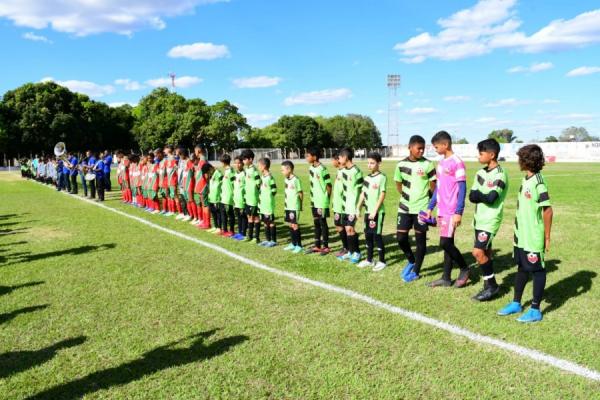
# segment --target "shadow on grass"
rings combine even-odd
[[[28,228],[26,227],[21,227],[23,228],[7,229],[0,229],[0,236],[5,236],[19,234],[24,233],[28,231]]]
[[[112,249],[116,247],[116,244],[112,243],[97,245],[88,245],[70,248],[69,249],[59,250],[36,254],[20,253],[13,255],[0,256],[0,263],[10,261],[2,265],[4,266],[12,265],[14,264],[31,262],[39,260],[67,255],[78,255],[98,251],[102,251]]]
[[[86,341],[85,335],[80,337],[72,338],[61,341],[47,347],[37,350],[30,351],[26,350],[8,352],[0,355],[0,379],[8,377],[14,374],[19,373],[43,364],[52,359],[57,353],[60,350],[80,345]]]
[[[30,282],[22,284],[9,286],[0,286],[0,296],[2,296],[10,293],[15,290],[26,287],[36,286],[45,283],[44,281],[32,281],[34,282]]]
[[[143,354],[140,358],[123,364],[119,366],[95,372],[70,382],[59,385],[29,397],[29,399],[76,399],[88,394],[113,387],[127,384],[147,376],[166,369],[203,361],[220,355],[226,352],[231,348],[244,342],[250,338],[243,335],[233,336],[217,340],[207,345],[203,341],[214,334],[217,330],[205,331],[151,350]],[[184,342],[192,339],[192,344],[184,348],[177,347]]]
[[[584,270],[585,271],[579,271],[572,275],[561,280],[546,288],[545,295],[545,301],[550,304],[544,309],[545,314],[554,311],[564,305],[569,299],[577,297],[591,290],[593,278],[597,276],[596,272]]]
[[[517,268],[513,261],[514,271],[508,274],[504,277],[500,286],[500,290],[498,296],[501,297],[509,293],[512,293],[514,289],[514,282]],[[560,260],[552,259],[550,260],[545,260],[545,268],[547,273],[553,272],[557,270],[558,266],[561,262]],[[544,296],[544,301],[548,292],[548,288],[546,288]],[[523,302],[523,306],[529,304],[529,301]],[[531,279],[528,280],[528,285],[532,284],[530,283]],[[526,298],[527,287],[524,296]]]
[[[47,308],[48,306],[46,303],[45,305],[31,306],[18,309],[8,313],[0,314],[0,325],[13,319],[22,314],[23,314],[40,310]]]

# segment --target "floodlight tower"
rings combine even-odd
[[[169,76],[171,79],[171,84],[173,89],[175,89],[175,84],[176,74],[171,72],[170,74],[169,72]]]
[[[387,146],[398,144],[399,134],[399,112],[397,90],[400,86],[401,78],[399,74],[388,74],[387,78],[388,96],[388,135]]]

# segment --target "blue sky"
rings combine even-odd
[[[388,97],[386,75],[393,72],[402,76],[398,108],[401,143],[416,132],[427,136],[442,128],[474,142],[496,128],[511,128],[525,141],[554,134],[571,125],[584,126],[593,134],[600,135],[600,112],[598,97],[600,85],[600,4],[596,1],[524,0],[419,1],[377,1],[361,2],[325,1],[285,1],[129,0],[126,7],[118,0],[0,0],[0,33],[5,57],[1,65],[1,93],[24,83],[50,79],[109,104],[136,103],[155,86],[169,85],[169,72],[176,73],[176,91],[187,97],[200,97],[211,103],[225,98],[237,104],[253,125],[264,126],[285,114],[330,115],[352,113],[369,114],[378,125],[386,143]]]

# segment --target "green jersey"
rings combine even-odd
[[[311,207],[316,208],[329,208],[329,195],[326,187],[331,185],[331,179],[326,167],[319,163],[319,165],[315,166],[311,165],[309,169],[309,173],[311,201]]]
[[[344,202],[343,195],[343,169],[338,169],[335,180],[333,185],[332,196],[332,209],[334,213],[343,213]]]
[[[506,172],[500,165],[488,171],[487,167],[479,170],[476,175],[471,190],[476,190],[487,196],[492,191],[498,192],[498,197],[492,204],[482,203],[476,203],[473,224],[474,229],[488,232],[495,235],[499,229],[503,218],[504,201],[508,190],[508,177]]]
[[[209,182],[209,188],[208,199],[209,203],[219,203],[221,198],[221,187],[222,183],[223,175],[219,169],[215,169],[215,170]]]
[[[395,170],[394,181],[402,183],[402,190],[398,213],[417,214],[421,211],[426,210],[430,199],[430,182],[436,181],[436,170],[433,162],[424,158],[414,161],[407,157],[399,162]]]
[[[245,191],[244,192],[245,175],[245,171],[243,170],[239,172],[235,172],[233,184],[233,197],[234,207],[242,210],[245,206],[245,201],[244,197]]]
[[[371,174],[364,178],[362,192],[364,196],[364,203],[366,208],[366,212],[370,214],[376,211],[378,215],[385,213],[383,202],[377,211],[376,208],[376,207],[381,194],[386,192],[387,177],[384,173],[378,172],[375,174]]]
[[[342,169],[343,187],[343,213],[346,214],[357,215],[358,213],[357,205],[358,199],[362,189],[363,183],[363,175],[359,168],[355,164],[351,167]]]
[[[291,175],[290,177],[285,179],[285,210],[298,212],[302,210],[302,206],[299,194],[303,193],[302,192],[302,188],[300,180],[297,176]]]
[[[548,207],[551,205],[547,186],[541,172],[528,177],[523,177],[519,191],[515,221],[514,238],[514,246],[529,252],[536,252],[543,253],[545,249],[545,230],[543,218],[543,207]]]
[[[246,205],[251,206],[257,206],[258,202],[259,193],[259,189],[261,182],[261,178],[257,168],[253,165],[245,168],[245,177],[244,188],[245,192],[244,194],[244,198]]]
[[[270,215],[274,214],[275,203],[276,185],[275,181],[271,174],[260,176],[260,188],[258,208],[259,208],[259,213],[265,215]]]
[[[228,167],[223,170],[223,175],[221,189],[221,194],[220,203],[227,205],[234,205],[233,198],[233,187],[235,176],[233,169],[230,167]]]

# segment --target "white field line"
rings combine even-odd
[[[360,301],[385,310],[391,313],[400,315],[404,317],[451,333],[455,335],[464,337],[475,342],[490,345],[514,353],[523,357],[596,381],[600,381],[600,372],[567,360],[552,356],[539,351],[473,332],[455,325],[428,317],[422,314],[401,308],[378,300],[369,296],[348,289],[312,279],[290,272],[271,267],[230,251],[219,246],[162,226],[158,225],[147,220],[87,199],[79,196],[69,196],[99,207],[127,218],[131,219],[158,230],[216,251],[252,267],[332,292]]]

